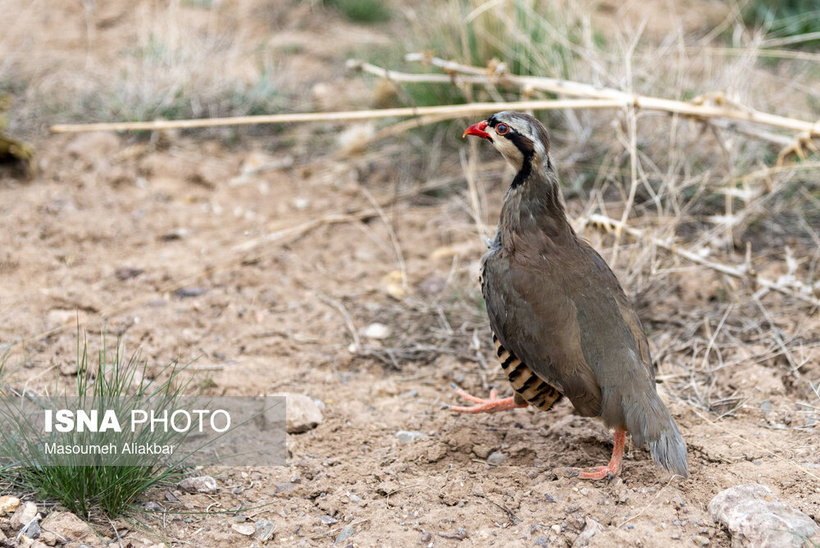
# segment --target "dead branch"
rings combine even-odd
[[[107,131],[148,131],[262,124],[304,123],[311,122],[343,122],[369,120],[384,118],[411,117],[438,115],[445,119],[450,119],[468,115],[477,115],[506,109],[529,110],[588,109],[621,108],[623,102],[616,100],[576,99],[566,100],[538,100],[501,103],[477,103],[421,107],[411,107],[354,111],[347,111],[300,113],[175,120],[157,120],[145,122],[124,122],[81,124],[58,124],[51,126],[50,130],[55,133]]]
[[[729,104],[720,93],[714,95],[715,99],[714,104],[710,104],[672,100],[627,93],[614,88],[598,87],[589,84],[552,78],[510,75],[502,63],[490,68],[484,68],[465,65],[429,56],[421,52],[405,55],[405,60],[431,64],[440,68],[449,73],[461,73],[481,77],[486,81],[511,84],[526,90],[539,90],[564,95],[622,101],[622,105],[632,105],[636,108],[647,110],[655,110],[705,119],[720,118],[771,126],[797,132],[804,132],[812,138],[820,136],[820,121],[809,122],[761,112],[748,107]]]

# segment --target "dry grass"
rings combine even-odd
[[[290,90],[281,84],[276,55],[272,48],[259,41],[241,21],[250,16],[242,10],[221,9],[218,3],[156,2],[137,2],[126,9],[119,3],[53,3],[37,0],[20,5],[8,0],[1,0],[0,13],[15,14],[14,22],[6,21],[0,41],[0,90],[12,91],[16,100],[11,116],[12,128],[31,129],[32,125],[48,121],[77,121],[144,120],[268,112],[281,108]],[[122,48],[122,36],[112,36],[110,26],[122,33],[122,20],[128,20],[129,46]],[[45,41],[50,47],[30,47],[31,40]],[[31,28],[39,28],[39,36],[31,35]],[[84,45],[82,52],[76,49],[77,42]]]

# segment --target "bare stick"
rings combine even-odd
[[[367,120],[396,117],[408,117],[432,115],[447,115],[448,119],[471,115],[493,112],[506,109],[531,110],[583,109],[592,108],[621,108],[624,103],[620,100],[574,99],[576,100],[539,100],[498,103],[478,103],[422,107],[413,107],[352,111],[300,113],[176,120],[158,120],[146,122],[124,122],[81,124],[59,124],[51,126],[50,130],[55,133],[106,131],[144,131],[265,124],[303,123],[308,122],[339,122]]]
[[[488,68],[475,67],[452,62],[419,53],[405,55],[406,60],[432,64],[452,73],[464,73],[489,79],[501,83],[510,83],[526,89],[536,89],[564,95],[605,99],[616,99],[640,109],[661,111],[703,118],[721,118],[766,125],[799,132],[807,132],[810,137],[820,137],[820,121],[809,122],[762,112],[746,107],[739,107],[725,104],[720,106],[678,101],[627,93],[613,88],[598,87],[578,82],[545,77],[534,77],[511,75],[505,72],[490,72]]]

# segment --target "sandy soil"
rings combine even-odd
[[[750,355],[749,346],[720,348],[721,362],[705,389],[736,397],[727,416],[697,408],[675,382],[685,360],[703,360],[702,352],[681,359],[683,338],[708,340],[724,309],[714,295],[732,284],[708,269],[688,265],[667,277],[663,292],[649,283],[641,288],[652,296],[637,299],[659,367],[660,388],[689,446],[690,479],[671,478],[653,465],[646,450],[629,448],[622,475],[613,481],[585,482],[567,476],[567,466],[604,464],[611,450],[611,435],[596,421],[575,416],[566,402],[549,413],[520,410],[489,416],[459,416],[442,408],[455,401],[451,381],[479,394],[493,386],[508,389],[491,355],[489,333],[474,273],[483,248],[471,219],[463,179],[435,195],[419,191],[395,197],[396,182],[410,166],[399,145],[354,158],[334,156],[337,127],[297,127],[263,137],[246,136],[237,143],[171,133],[150,141],[109,134],[33,135],[41,169],[30,182],[0,172],[0,343],[16,343],[8,362],[8,384],[40,390],[52,385],[55,374],[68,384],[76,372],[74,349],[77,316],[93,347],[103,326],[156,367],[179,357],[209,394],[244,395],[287,391],[306,394],[324,402],[324,421],[313,431],[288,437],[289,467],[205,470],[221,485],[216,495],[177,494],[179,502],[167,502],[164,491],[150,494],[172,513],[149,521],[170,545],[247,546],[254,544],[230,525],[265,518],[277,524],[269,545],[328,545],[349,524],[355,533],[338,545],[570,546],[593,519],[603,527],[589,542],[591,546],[730,545],[730,536],[712,521],[705,506],[718,491],[739,483],[760,482],[770,487],[782,500],[820,519],[820,438],[817,431],[818,400],[808,387],[820,379],[817,312],[787,299],[770,295],[776,323],[787,341],[802,340],[799,373],[781,356]],[[340,54],[301,47],[291,66],[318,66],[304,85],[341,83]],[[491,221],[496,218],[507,174],[497,161],[483,164]],[[87,48],[82,32],[68,24],[63,52]],[[293,158],[292,165],[240,177],[244,167]],[[363,329],[378,321],[391,330],[386,339],[368,339]],[[99,44],[107,44],[129,20],[108,21]],[[611,243],[610,236],[589,226],[584,234],[598,247]],[[123,528],[124,539],[137,547],[152,535]],[[55,20],[28,17],[33,33],[44,32]],[[398,431],[420,431],[422,439],[400,444]],[[355,36],[377,41],[388,37],[368,27]],[[317,30],[318,23],[294,30],[294,39]],[[182,513],[231,510],[249,508],[239,514]],[[382,214],[373,211],[370,197],[385,205]],[[750,301],[738,304],[739,310],[756,310]],[[570,211],[579,212],[584,204],[569,201]],[[739,298],[754,291],[740,284]]]

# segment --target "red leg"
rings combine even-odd
[[[611,459],[608,465],[595,467],[591,469],[586,469],[572,468],[573,475],[577,474],[581,479],[591,479],[596,480],[603,479],[611,475],[616,476],[619,474],[623,452],[624,452],[626,431],[622,430],[616,429],[614,437],[614,445]]]
[[[449,407],[450,410],[461,413],[489,413],[516,408],[527,407],[527,403],[519,404],[515,402],[513,397],[498,399],[497,390],[493,389],[491,390],[489,399],[482,399],[472,395],[454,385],[456,394],[464,399],[476,404],[478,404],[471,407],[461,407],[457,406]]]

